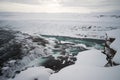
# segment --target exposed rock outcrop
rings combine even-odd
[[[107,37],[109,36],[106,34],[105,44],[104,47],[105,45],[104,50],[102,53],[106,55],[106,59],[108,62],[109,63],[105,64],[105,68],[106,67],[114,66],[119,65],[113,61],[113,57],[115,56],[116,52],[116,50],[115,50],[110,47],[111,43],[116,39],[114,38]]]

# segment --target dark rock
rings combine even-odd
[[[36,77],[34,80],[38,80]]]
[[[107,34],[106,33],[106,38],[105,42],[104,51],[101,52],[106,55],[106,60],[108,61],[106,65],[105,63],[105,67],[115,66],[117,64],[111,59],[113,59],[116,53],[116,51],[110,47],[110,44],[116,39],[112,38],[108,38]]]

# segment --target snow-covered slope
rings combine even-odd
[[[105,68],[107,67],[103,67],[106,62],[105,58],[105,54],[104,56],[100,51],[96,50],[92,49],[94,50],[90,50],[79,53],[79,55],[77,57],[77,61],[75,65],[70,66],[63,69],[59,72],[50,76],[50,80],[119,80],[120,78],[119,73],[120,75],[120,66]]]
[[[120,29],[116,29],[118,30],[114,30],[107,32],[108,36],[112,38],[115,38],[115,40],[110,46],[111,48],[117,51],[113,59],[113,61],[114,61],[119,64],[120,64]]]
[[[50,69],[49,69],[42,67],[35,67],[33,68],[29,68],[18,75],[13,79],[8,79],[11,80],[49,80],[49,78],[50,74],[51,74],[55,71],[53,71]]]
[[[101,51],[94,49],[86,51],[84,51],[79,53],[77,57],[76,66],[77,64],[80,65],[93,66],[99,66],[100,67],[101,66],[102,67],[107,63],[106,58],[107,57],[103,54],[101,54]]]
[[[120,78],[119,73],[120,75],[120,66],[118,65],[119,66],[109,67],[102,67],[108,62],[105,59],[105,55],[100,52],[101,51],[95,50],[87,50],[89,51],[80,52],[78,56],[77,57],[77,61],[75,65],[67,67],[63,69],[59,72],[55,74],[51,75],[50,80],[119,80]],[[115,57],[114,55],[113,61],[114,61],[119,64],[120,64],[120,46],[119,48],[120,42],[119,43],[120,39],[120,30],[118,29],[116,30],[108,31],[107,33],[110,38],[115,38],[115,41],[109,46],[112,48],[117,51]]]

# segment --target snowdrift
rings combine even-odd
[[[49,77],[51,73],[52,73],[54,72],[50,69],[42,67],[35,67],[31,68],[26,69],[28,70],[23,71],[13,79],[8,79],[11,80],[49,80]]]
[[[119,73],[120,75],[120,70],[119,72],[120,66],[105,68],[107,67],[103,67],[106,62],[105,58],[105,54],[104,56],[100,51],[93,49],[94,50],[83,51],[85,52],[80,52],[78,56],[77,57],[78,60],[77,61],[75,65],[70,66],[63,69],[59,72],[50,76],[50,80],[119,80],[120,78]]]

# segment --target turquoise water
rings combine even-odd
[[[56,36],[46,35],[42,35],[43,37],[50,38],[55,38],[60,41],[66,41],[71,42],[77,44],[84,44],[88,47],[95,47],[97,49],[103,49],[104,46],[102,45],[106,42],[103,40],[95,39],[81,38],[65,37],[66,36]],[[97,46],[98,46],[98,47],[97,48]]]
[[[60,36],[54,36],[46,35],[42,35],[43,37],[48,38],[54,38],[60,42],[64,41],[64,43],[57,43],[56,46],[52,51],[53,52],[52,55],[53,57],[57,57],[60,56],[60,52],[61,54],[63,50],[66,49],[67,50],[66,53],[74,55],[76,55],[80,52],[82,51],[89,50],[87,48],[80,46],[82,47],[78,46],[75,45],[79,44],[83,44],[87,46],[85,47],[93,47],[100,50],[104,48],[103,43],[104,45],[104,40],[90,39],[83,39],[75,38]],[[36,60],[32,62],[32,64],[36,63],[38,66],[38,64],[41,65],[45,63],[46,62],[51,60],[51,57],[41,57]]]

